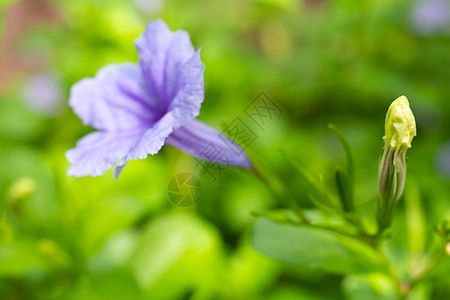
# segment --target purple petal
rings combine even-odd
[[[207,161],[219,164],[223,164],[246,168],[251,168],[252,166],[251,162],[243,151],[235,151],[239,146],[232,141],[226,138],[219,132],[213,128],[197,120],[192,120],[188,125],[178,128],[166,139],[166,143],[178,148],[187,153]]]
[[[120,162],[117,167],[120,167],[126,164],[129,160],[134,159],[145,159],[149,154],[152,155],[158,153],[161,148],[164,144],[166,139],[172,132],[175,121],[173,116],[171,112],[169,112],[160,119],[153,127],[149,129],[144,133],[140,139],[130,150],[127,154]],[[120,173],[120,169],[118,169],[117,173]]]
[[[172,111],[176,120],[176,127],[182,126],[189,123],[199,115],[201,104],[204,98],[204,79],[203,75],[204,69],[204,65],[201,61],[200,56],[200,50],[197,50],[191,58],[186,63],[180,71],[177,80],[177,85],[178,91],[174,98],[169,105],[169,111]]]
[[[171,102],[176,98],[180,91],[185,89],[187,84],[203,87],[203,71],[204,67],[200,60],[198,53],[194,50],[188,33],[181,30],[171,32],[167,25],[161,20],[157,20],[148,24],[144,33],[135,41],[135,45],[139,54],[140,64],[144,74],[149,94],[157,98],[161,106],[168,108]],[[186,97],[195,98],[199,105],[203,100],[203,90],[200,94],[197,89],[193,89]],[[190,108],[188,102],[185,107]]]
[[[107,170],[117,163],[122,157],[126,155],[131,148],[136,144],[144,133],[146,129],[136,129],[132,130],[119,132],[104,132],[98,131],[90,133],[78,141],[76,147],[67,151],[66,156],[71,165],[68,171],[68,175],[72,175],[77,177],[90,175],[91,176],[96,176],[104,174]]]
[[[89,125],[99,130],[120,131],[144,126],[151,127],[154,123],[163,113],[161,109],[156,106],[158,103],[147,94],[143,80],[142,73],[138,65],[127,63],[126,64],[106,66],[99,71],[95,78],[86,78],[75,84],[72,88],[69,103],[73,110],[82,120],[85,125]]]

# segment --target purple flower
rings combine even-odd
[[[430,34],[439,30],[448,28],[449,23],[450,19],[450,3],[446,0],[426,0],[418,3],[414,8],[412,12],[412,20],[416,30],[419,34],[426,35]]]
[[[450,139],[438,147],[435,159],[435,164],[436,168],[441,175],[446,179],[450,179]]]
[[[134,0],[134,2],[136,6],[139,10],[140,11],[147,15],[155,14],[156,13],[162,10],[162,9],[164,5],[163,0]]]
[[[69,103],[73,110],[81,119],[85,125],[91,126],[98,130],[82,138],[73,149],[67,151],[66,155],[71,165],[68,171],[68,175],[81,176],[89,175],[96,176],[103,174],[115,164],[114,174],[116,178],[127,162],[133,159],[144,159],[150,154],[156,154],[166,142],[192,155],[212,162],[224,163],[203,150],[211,144],[221,151],[221,157],[226,156],[228,164],[247,168],[252,165],[245,154],[237,155],[232,146],[236,146],[232,141],[221,138],[218,131],[195,119],[199,114],[201,104],[204,98],[204,65],[201,61],[199,49],[195,50],[192,45],[189,34],[181,29],[172,33],[163,21],[157,20],[148,24],[144,33],[134,42],[139,54],[139,64],[127,63],[107,66],[101,69],[94,78],[84,78],[72,87]]]
[[[37,113],[47,117],[57,117],[64,111],[63,100],[63,91],[60,83],[56,77],[48,73],[38,73],[31,76],[28,82],[23,86],[22,93],[23,98],[26,104],[29,108]]]

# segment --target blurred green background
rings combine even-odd
[[[271,196],[265,185],[246,172],[231,168],[214,180],[202,171],[194,158],[166,145],[158,155],[129,163],[118,180],[114,180],[111,171],[100,177],[73,178],[66,175],[68,164],[63,153],[89,131],[67,106],[70,86],[82,78],[94,76],[97,70],[106,64],[138,60],[133,43],[150,19],[163,18],[172,30],[183,29],[189,32],[195,47],[202,47],[202,59],[205,64],[205,98],[199,119],[219,129],[238,117],[251,126],[258,137],[246,151],[251,158],[268,163],[295,189],[295,181],[286,170],[279,148],[299,159],[306,168],[332,182],[335,166],[344,163],[344,154],[338,140],[326,126],[331,122],[341,128],[351,145],[355,156],[357,201],[363,204],[375,198],[378,161],[381,149],[385,113],[390,103],[400,95],[407,95],[417,120],[418,134],[408,155],[408,174],[406,187],[419,192],[419,218],[409,229],[414,237],[416,228],[431,230],[445,217],[450,217],[450,5],[449,1],[373,0],[308,0],[204,0],[194,1],[172,0],[80,0],[50,1],[39,0],[1,1],[0,28],[0,299],[382,299],[393,299],[390,285],[381,279],[326,274],[308,267],[288,265],[263,256],[250,248],[249,235],[254,220],[250,210],[282,207],[280,201]],[[168,201],[167,186],[171,178],[181,172],[193,173],[200,178],[203,189],[199,203],[189,208],[178,208]],[[262,90],[283,109],[283,114],[270,120],[264,130],[251,123],[244,110]],[[436,284],[423,286],[411,299],[450,299],[450,276],[447,272]],[[403,230],[404,205],[400,203],[394,225]]]

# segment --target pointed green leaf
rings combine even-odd
[[[343,146],[346,155],[347,163],[347,173],[349,177],[350,182],[350,186],[353,187],[354,181],[354,168],[353,157],[352,155],[350,146],[347,140],[343,134],[337,126],[333,124],[328,124],[328,126],[336,135],[339,139]]]
[[[349,179],[346,173],[343,172],[339,167],[336,168],[335,178],[339,193],[339,195],[342,205],[343,209],[345,212],[349,212],[354,210],[353,195],[351,188]]]

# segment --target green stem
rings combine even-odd
[[[251,170],[253,174],[257,178],[267,187],[276,198],[281,199],[281,200],[286,206],[291,208],[294,212],[300,219],[303,223],[308,224],[310,224],[310,222],[305,216],[302,208],[288,195],[283,191],[281,191],[275,187],[274,182],[267,179],[262,172],[257,169],[258,168],[253,167]]]

